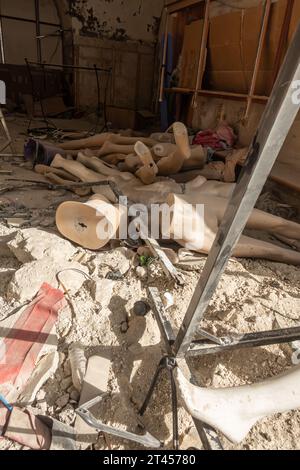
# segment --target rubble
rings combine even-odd
[[[53,258],[56,261],[66,261],[70,260],[77,250],[69,241],[65,240],[57,234],[35,228],[30,228],[17,232],[14,238],[8,242],[8,247],[21,263],[27,263],[32,261],[41,260],[45,257]]]
[[[85,275],[77,271],[82,271],[87,274],[89,269],[76,262],[57,261],[49,257],[45,257],[42,259],[24,264],[20,269],[15,272],[8,286],[7,293],[7,299],[16,299],[21,302],[24,302],[33,298],[36,294],[42,282],[46,282],[52,285],[58,285],[57,274],[61,272],[59,279],[63,285],[71,295],[76,294],[86,280]]]
[[[109,279],[98,279],[94,281],[93,280],[93,284],[91,293],[94,300],[100,304],[102,308],[107,308],[110,302],[116,283],[116,281]]]

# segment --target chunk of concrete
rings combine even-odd
[[[116,282],[112,280],[108,279],[98,279],[94,281],[92,289],[92,293],[93,299],[97,302],[101,304],[102,308],[107,308],[110,302]]]
[[[11,241],[8,242],[8,247],[20,262],[25,263],[37,260],[41,260],[45,257],[50,257],[56,260],[61,261],[69,260],[76,252],[77,250],[70,242],[53,233],[35,228],[28,228],[30,229],[19,230]]]
[[[34,401],[38,392],[47,381],[55,372],[58,366],[59,360],[59,354],[55,351],[42,357],[38,363],[32,375],[26,384],[18,400],[19,403],[24,403],[24,407],[25,406],[31,405]]]
[[[45,282],[56,287],[58,284],[57,275],[59,272],[59,279],[65,289],[73,296],[82,286],[86,279],[86,277],[81,273],[78,270],[88,274],[88,268],[76,262],[60,262],[48,257],[41,259],[43,260],[34,261],[24,264],[19,270],[15,272],[8,286],[7,294],[8,300],[14,299],[23,302],[33,299],[41,286]]]

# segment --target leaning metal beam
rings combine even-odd
[[[188,351],[187,352],[187,357],[219,353],[225,351],[246,348],[251,348],[269,345],[287,343],[291,343],[300,339],[300,327],[293,327],[295,328],[290,328],[252,333],[237,335],[235,334],[231,336],[220,338],[221,342],[220,344],[216,344],[213,342],[206,342],[202,340],[192,342]]]
[[[295,91],[295,82],[300,79],[300,25],[299,25],[278,76],[255,137],[250,148],[248,158],[234,193],[231,199],[200,279],[175,342],[174,347],[174,354],[182,358],[188,350],[206,310],[234,248],[237,243],[279,153],[300,108],[299,100]]]

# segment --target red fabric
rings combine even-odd
[[[216,130],[209,129],[204,131],[200,131],[195,137],[193,141],[193,145],[201,145],[204,147],[209,147],[213,149],[218,150],[226,148],[232,148],[236,140],[236,136],[234,133],[233,129],[229,126],[225,124],[221,124]]]
[[[64,305],[64,295],[62,291],[53,288],[49,285],[44,283],[35,299],[24,311],[6,336],[4,341],[5,349],[5,358],[2,358],[0,366],[0,385],[6,384],[15,386],[14,388],[21,389],[26,383],[34,369],[40,352],[43,346],[47,341],[50,333],[57,319],[58,312]]]

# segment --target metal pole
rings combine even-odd
[[[187,352],[216,288],[233,250],[243,230],[273,166],[299,110],[300,104],[295,92],[296,81],[300,79],[300,25],[299,25],[277,79],[269,101],[266,107],[256,135],[250,148],[248,158],[234,193],[231,199],[200,279],[174,344],[174,354],[178,357],[183,357]]]
[[[41,37],[40,24],[40,15],[39,0],[35,0],[35,5],[36,25],[36,32],[37,48],[37,52],[38,62],[42,62],[42,55],[41,42],[40,35]]]

